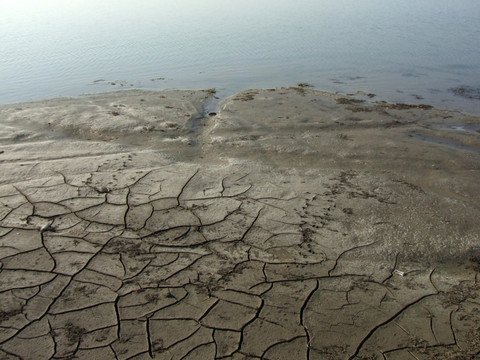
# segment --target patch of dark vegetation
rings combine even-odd
[[[372,108],[364,106],[359,106],[361,107],[352,107],[347,109],[351,111],[354,112],[372,112],[373,110]]]
[[[303,96],[305,96],[305,88],[303,87],[298,86],[296,87],[289,87],[288,90],[296,91],[297,92]]]
[[[313,87],[313,86],[307,83],[301,83],[297,84],[298,87],[303,88],[309,88]]]
[[[124,246],[120,249],[125,253],[132,257],[136,257],[142,255],[144,252],[141,247],[141,243],[133,243],[135,244],[131,244],[128,246]]]
[[[353,214],[353,209],[351,208],[345,208],[342,210],[345,214],[349,215]]]
[[[417,104],[419,105],[411,104],[397,103],[395,104],[386,104],[385,103],[384,108],[389,109],[399,110],[416,109],[428,110],[433,108],[433,106],[425,104]]]
[[[425,104],[412,104],[396,103],[394,104],[388,103],[384,101],[381,101],[376,103],[376,110],[386,110],[390,109],[397,110],[420,109],[426,110],[434,108],[433,107],[433,106]]]
[[[73,345],[81,340],[82,336],[86,333],[86,329],[79,327],[75,325],[70,322],[68,322],[65,326],[65,335],[69,343]]]
[[[358,104],[363,103],[366,101],[359,99],[351,98],[341,97],[343,98],[339,98],[336,100],[338,104],[350,104],[348,105],[354,104]]]
[[[12,317],[17,316],[15,315],[21,314],[21,309],[16,309],[14,310],[6,311],[0,310],[0,323],[4,321],[8,320]]]
[[[158,294],[153,294],[149,293],[145,295],[145,300],[150,303],[153,302],[158,302],[159,298]]]
[[[116,111],[112,111],[111,114],[114,116],[119,116],[120,114],[120,113]]]
[[[462,86],[458,87],[449,89],[453,94],[459,96],[470,99],[480,100],[480,88],[475,88],[468,86]]]
[[[252,92],[244,92],[246,93],[242,93],[236,96],[233,100],[240,101],[248,101],[253,100],[256,93]]]

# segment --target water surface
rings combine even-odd
[[[263,88],[295,85],[300,82],[307,82],[322,90],[352,93],[359,91],[378,94],[376,98],[395,102],[426,103],[445,108],[480,114],[480,101],[455,95],[450,89],[461,86],[480,88],[480,2],[476,0],[357,0],[201,0],[144,0],[137,2],[126,0],[0,0],[0,103],[6,103],[135,87],[153,89],[178,88],[190,89],[216,88],[221,97],[249,88]]]

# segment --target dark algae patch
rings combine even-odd
[[[0,323],[4,321],[9,320],[10,318],[15,316],[21,314],[21,309],[17,309],[13,310],[7,311],[0,310]]]
[[[336,100],[338,104],[357,104],[364,103],[365,101],[365,100],[358,99],[352,98],[341,97],[343,98],[339,98]]]
[[[79,341],[85,333],[86,331],[85,329],[77,326],[69,322],[65,326],[66,333],[66,337],[70,344],[74,344]]]
[[[404,110],[415,109],[428,110],[434,108],[430,105],[424,104],[413,104],[397,103],[393,104],[382,101],[377,102],[370,106],[367,104],[365,104],[365,100],[353,98],[345,97],[341,97],[336,100],[337,104],[348,105],[352,105],[346,108],[353,112],[370,112],[374,110]]]
[[[256,96],[257,92],[251,91],[245,91],[247,92],[243,92],[235,96],[234,99],[236,101],[249,101],[254,100],[255,94]]]
[[[430,105],[424,104],[412,105],[414,104],[395,103],[397,104],[388,104],[388,105],[384,107],[386,108],[398,110],[415,109],[421,109],[426,110],[434,108]]]
[[[480,100],[480,88],[476,88],[468,86],[459,86],[461,87],[451,88],[450,91],[455,95],[470,99]]]
[[[311,87],[309,88],[313,87],[311,84],[305,83],[302,82],[302,83],[297,84],[298,87],[303,88],[307,88]]]

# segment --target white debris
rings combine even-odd
[[[53,229],[51,225],[52,225],[52,222],[48,223],[40,227],[40,232],[42,232],[42,233],[46,231],[49,231]]]
[[[392,273],[396,275],[402,276],[402,277],[406,275],[406,273],[397,269],[394,269]]]

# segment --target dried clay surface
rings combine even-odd
[[[423,359],[478,359],[480,352],[480,183],[480,118],[418,105],[369,102],[301,87],[246,91],[224,101],[215,113],[205,115],[212,91],[130,91],[2,106],[0,115],[0,359]]]

